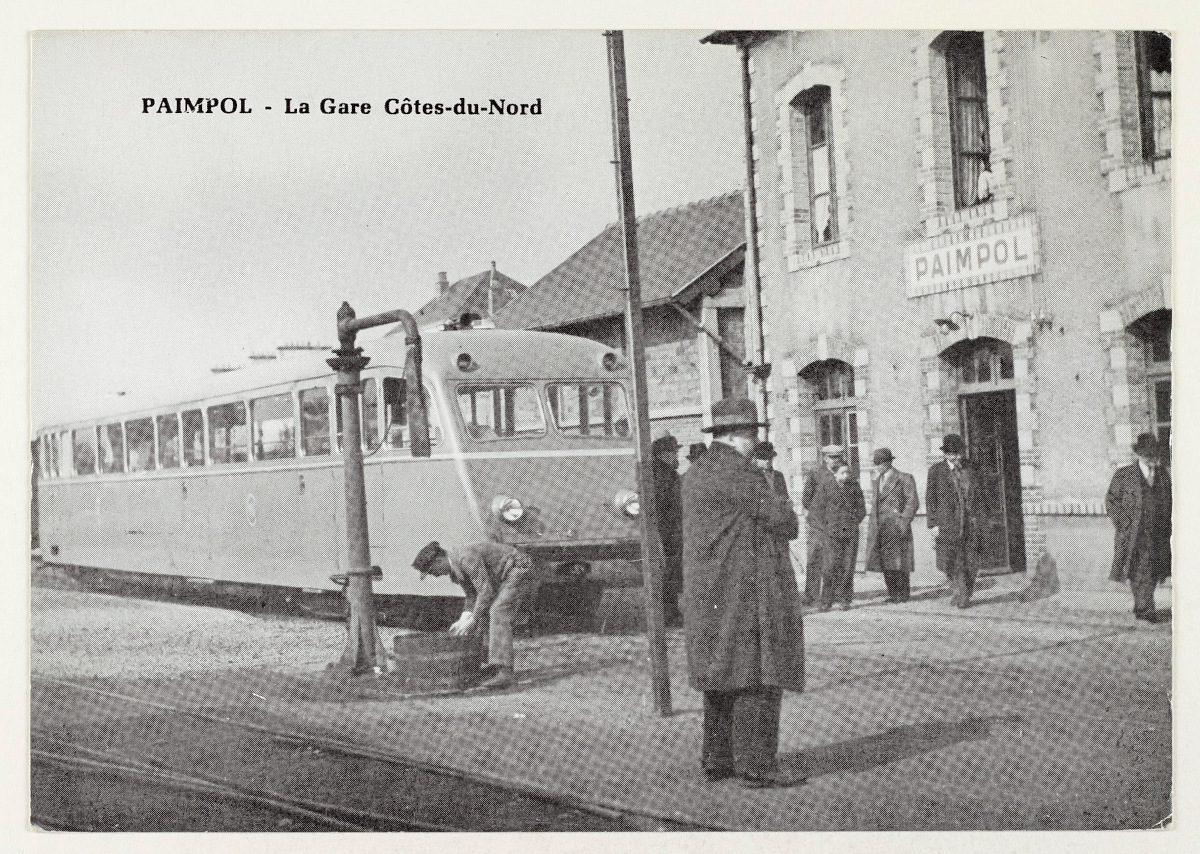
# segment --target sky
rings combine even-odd
[[[98,398],[153,388],[295,342],[335,343],[335,312],[345,299],[362,315],[398,308],[414,311],[435,295],[440,270],[453,282],[491,266],[529,286],[617,218],[605,41],[601,31],[224,32],[58,32],[33,35],[31,70],[31,401],[35,425],[86,410]],[[744,171],[739,64],[734,48],[699,44],[702,31],[628,31],[625,36],[637,212],[644,214],[741,188]],[[540,105],[540,116],[388,115],[388,98],[447,104],[498,99]],[[158,102],[183,98],[244,98],[250,114],[164,114]],[[319,103],[327,97],[339,103],[371,103],[370,115],[322,115]]]

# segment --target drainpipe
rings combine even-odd
[[[753,152],[754,145],[752,119],[751,85],[749,63],[749,41],[743,38],[738,40],[737,45],[741,66],[745,150],[746,180],[745,228],[746,232],[745,280],[753,325],[751,339],[753,350],[751,362],[756,366],[752,374],[759,387],[757,404],[762,420],[767,421],[769,398],[767,383],[771,367],[765,363],[765,344],[758,249],[757,198]]]
[[[359,414],[360,372],[370,361],[355,344],[356,334],[363,329],[400,322],[405,329],[407,402],[411,435],[411,449],[413,457],[428,457],[430,453],[428,426],[421,374],[421,342],[415,319],[406,310],[396,310],[359,319],[345,301],[337,313],[339,348],[327,362],[339,375],[335,389],[343,423],[343,442],[345,509],[347,531],[345,592],[350,608],[346,647],[336,668],[352,673],[383,672],[386,668],[386,651],[377,630],[372,586],[373,570],[371,566]]]

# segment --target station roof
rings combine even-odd
[[[637,224],[640,277],[643,307],[652,307],[680,297],[691,299],[689,291],[700,280],[725,271],[731,264],[740,262],[745,245],[744,196],[740,190],[640,217]],[[624,247],[619,223],[613,223],[497,313],[495,319],[497,327],[545,329],[623,313],[625,305]]]
[[[498,271],[493,274],[492,270],[485,271],[457,281],[443,293],[426,303],[413,315],[419,329],[448,320],[456,319],[465,312],[475,313],[481,317],[488,317],[488,296],[489,284],[496,288],[494,303],[498,310],[526,289],[525,285]],[[397,325],[386,334],[391,335],[403,335],[403,325]]]

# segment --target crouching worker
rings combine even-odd
[[[506,687],[513,682],[513,623],[518,613],[532,601],[538,586],[538,578],[532,562],[524,552],[510,545],[488,541],[446,549],[434,540],[420,550],[412,565],[422,575],[446,576],[463,588],[466,598],[463,614],[449,629],[451,635],[478,634],[486,628],[488,635],[488,664],[496,671],[479,686],[493,690]]]

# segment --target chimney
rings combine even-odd
[[[438,296],[442,296],[446,293],[450,286],[446,272],[438,272]]]

